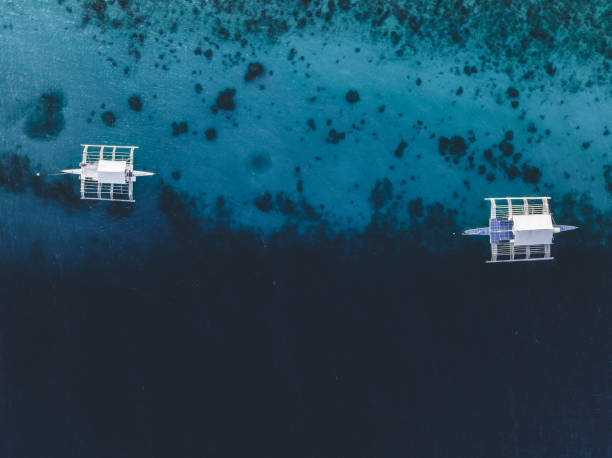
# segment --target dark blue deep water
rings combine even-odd
[[[201,0],[5,0],[0,3],[0,458],[87,457],[612,457],[612,272],[610,234],[612,211],[612,6],[606,1],[519,1]],[[488,239],[459,237],[462,229],[486,225],[489,213],[484,197],[550,195],[556,223],[580,225],[579,230],[555,236],[554,261],[490,265]],[[134,205],[79,201],[77,179],[57,173],[79,165],[82,143],[136,145],[135,168],[157,174],[137,179]]]

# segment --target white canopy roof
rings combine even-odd
[[[536,245],[551,244],[553,236],[553,228],[551,214],[535,214],[531,215],[513,215],[514,246],[529,245]]]
[[[99,182],[103,183],[122,184],[126,184],[126,171],[127,161],[99,160],[98,164],[97,173]]]

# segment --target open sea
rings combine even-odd
[[[0,0],[0,458],[142,457],[425,458],[612,458],[612,4],[606,0],[544,2],[537,0]],[[581,228],[555,236],[551,262],[491,264],[488,237],[461,237],[463,229],[488,225],[489,206],[484,197],[550,196],[555,222]],[[79,166],[83,144],[136,145],[135,168],[156,173],[134,183],[134,205],[79,200],[79,178],[58,172]]]

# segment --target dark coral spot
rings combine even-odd
[[[216,100],[216,106],[220,109],[229,111],[234,110],[235,106],[235,102],[234,102],[233,98],[237,90],[231,88],[227,88],[219,93]]]
[[[113,112],[109,111],[106,111],[101,114],[101,118],[104,123],[108,126],[114,126],[116,122],[116,117]]]
[[[420,29],[425,19],[421,18],[417,18],[416,16],[411,16],[408,21],[408,24],[411,29],[413,33],[417,33]]]
[[[476,67],[475,66],[471,66],[467,65],[465,66],[464,67],[464,73],[468,76],[469,76],[478,72]]]
[[[447,137],[443,136],[439,136],[439,146],[438,150],[441,155],[445,155],[447,153],[448,147],[450,141]]]
[[[104,20],[107,7],[105,0],[92,0],[88,5],[96,14],[99,20]]]
[[[262,64],[258,62],[254,62],[256,63],[249,63],[247,70],[247,72],[245,75],[245,81],[250,81],[263,74],[264,72],[264,68]]]
[[[306,123],[310,129],[314,131],[316,130],[316,126],[314,120],[311,118],[309,118],[306,122]]]
[[[174,180],[179,180],[181,176],[181,174],[179,170],[176,170],[172,171],[171,175]]]
[[[359,101],[360,99],[359,93],[355,90],[351,89],[346,94],[346,99],[348,103],[353,104]]]
[[[333,144],[338,144],[341,140],[345,139],[346,136],[344,132],[337,132],[335,129],[331,129],[328,134],[328,138],[326,139],[327,141],[332,143]]]
[[[174,122],[172,124],[172,134],[173,136],[177,136],[185,133],[188,131],[188,127],[187,123],[183,121],[184,122],[178,122],[180,123]]]
[[[381,180],[377,180],[376,184],[372,190],[369,200],[376,211],[380,209],[390,202],[393,196],[393,186],[389,179],[385,178]]]
[[[533,166],[529,166],[523,163],[522,177],[523,181],[527,183],[533,184],[537,184],[542,176],[541,172],[538,167]]]
[[[506,140],[503,140],[498,146],[502,153],[506,156],[511,156],[514,152],[514,145]]]
[[[39,98],[36,105],[26,119],[24,130],[26,135],[32,139],[49,140],[56,138],[63,129],[65,125],[65,120],[62,111],[64,104],[64,95],[60,92],[50,92],[48,93],[43,93]]]
[[[454,155],[463,155],[467,149],[467,145],[463,137],[459,136],[453,136],[450,140],[449,148],[449,152]]]
[[[279,192],[276,197],[276,202],[278,210],[282,213],[286,215],[295,213],[295,205],[292,200],[287,197],[283,192]]]
[[[142,102],[141,98],[137,95],[133,95],[128,99],[128,103],[131,109],[138,112],[142,110],[143,103]]]
[[[213,140],[216,138],[217,134],[216,130],[213,128],[207,128],[204,133],[207,140]]]
[[[447,152],[455,156],[461,156],[465,154],[467,149],[467,144],[464,139],[460,136],[453,136],[450,140],[446,137],[442,136],[439,139],[439,153],[444,156]]]
[[[264,212],[268,212],[273,209],[273,207],[272,196],[270,192],[267,192],[263,195],[255,198],[254,201],[255,206],[261,211]]]
[[[400,158],[403,156],[405,148],[406,148],[407,144],[403,139],[402,139],[400,143],[397,147],[394,153],[395,156],[399,158]]]
[[[519,92],[516,88],[512,87],[508,87],[506,93],[509,98],[516,98],[519,96]]]
[[[505,168],[505,171],[509,178],[512,180],[520,176],[521,174],[518,168],[514,165]]]
[[[194,88],[196,93],[198,94],[202,93],[203,89],[202,85],[200,83],[196,83]]]

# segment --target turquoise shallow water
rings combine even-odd
[[[25,5],[5,4],[2,65],[6,76],[2,98],[4,151],[27,155],[37,171],[51,173],[77,164],[81,143],[138,144],[137,166],[158,173],[154,185],[138,183],[138,200],[156,200],[163,183],[195,200],[194,212],[205,217],[221,195],[234,225],[271,232],[288,223],[305,227],[325,221],[333,231],[364,230],[374,212],[392,213],[401,224],[410,220],[406,202],[418,198],[456,212],[459,225],[478,224],[485,209],[484,196],[545,194],[557,201],[584,196],[607,219],[611,211],[609,161],[611,144],[607,119],[611,106],[606,55],[580,41],[588,29],[562,27],[564,33],[575,32],[558,46],[533,36],[520,53],[511,39],[485,47],[487,41],[504,39],[490,22],[495,13],[481,9],[482,22],[466,14],[481,29],[453,44],[443,34],[450,17],[435,22],[429,7],[428,29],[406,27],[404,15],[390,13],[378,27],[374,9],[366,19],[335,7],[331,20],[300,27],[300,19],[309,7],[284,12],[277,20],[257,18],[258,6],[219,8],[160,3],[110,4],[102,11],[93,6],[50,2],[30,2]],[[233,90],[232,109],[211,111],[218,95],[227,89]],[[59,111],[47,125],[36,113],[44,104]],[[246,82],[248,63],[260,63],[264,72]],[[372,194],[386,188],[388,195],[373,208]],[[283,209],[273,201],[289,199],[295,209]],[[206,140],[205,129],[215,129],[215,140]],[[359,101],[347,102],[349,90],[355,90]],[[524,5],[515,12],[520,17],[529,10]],[[104,122],[103,113],[112,118],[112,126]],[[458,140],[444,149],[446,139]]]
[[[610,402],[610,221],[612,213],[612,147],[611,10],[607,2],[457,2],[277,1],[35,0],[0,4],[0,254],[3,270],[0,368],[5,456],[360,456],[612,456],[608,437]],[[456,237],[462,229],[487,225],[488,209],[483,197],[549,195],[557,223],[582,226],[555,239],[554,263],[489,268],[487,240]],[[134,207],[78,201],[78,180],[56,174],[79,163],[82,142],[136,145],[135,167],[157,175],[136,181]]]

